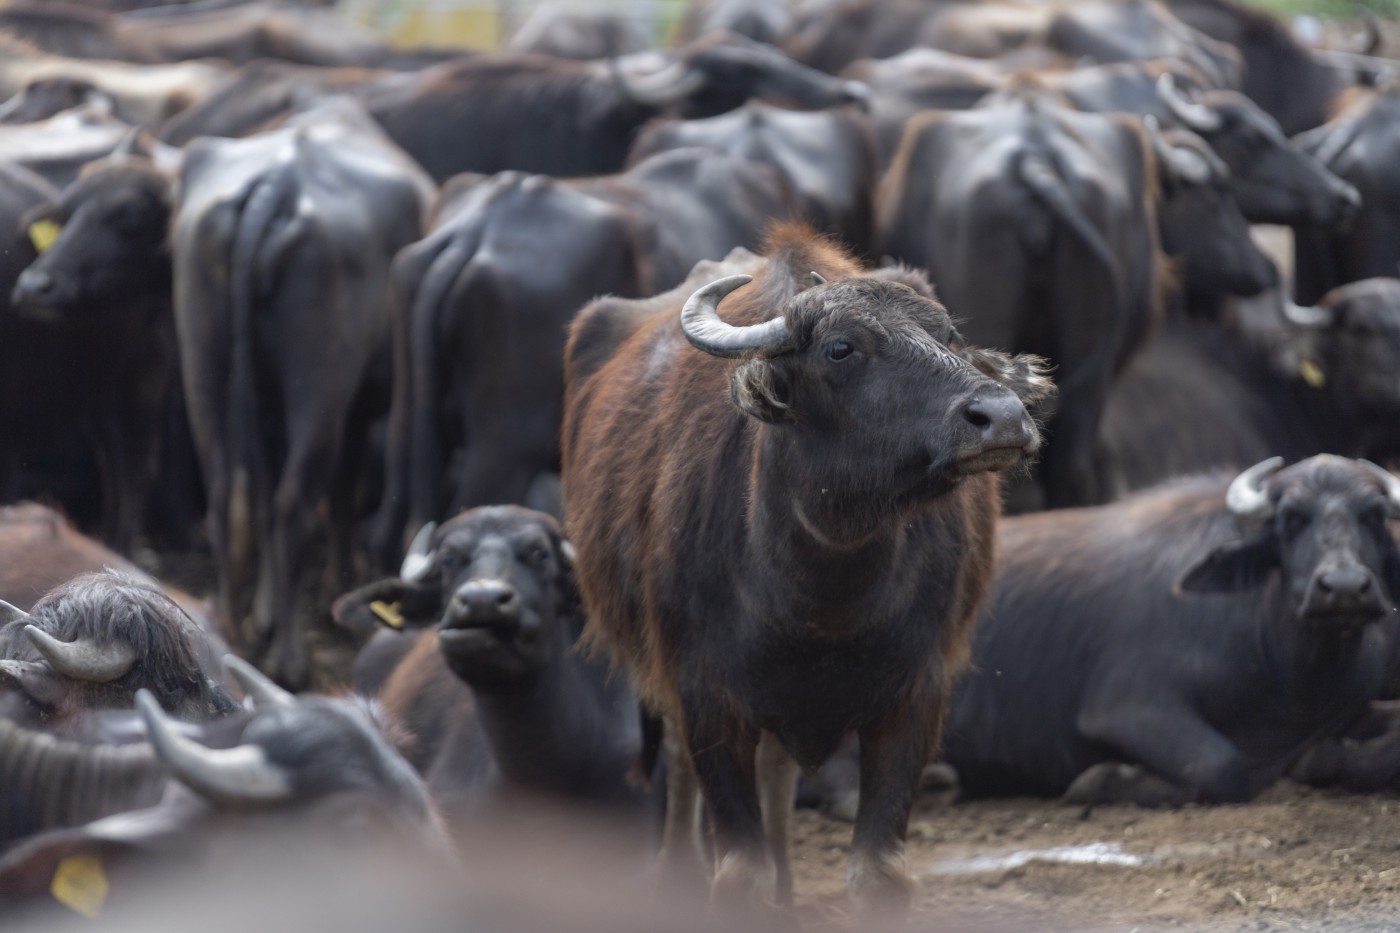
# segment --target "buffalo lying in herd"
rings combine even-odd
[[[330,10],[290,0],[16,3],[0,8],[0,339],[7,399],[1,422],[0,680],[0,901],[44,909],[76,866],[104,865],[121,900],[154,878],[234,853],[359,841],[450,873],[488,872],[504,839],[581,825],[657,862],[657,876],[750,918],[795,900],[787,827],[802,770],[855,825],[845,878],[863,913],[903,913],[915,889],[903,837],[927,765],[939,757],[965,795],[1029,794],[1157,806],[1245,800],[1281,776],[1369,791],[1400,781],[1397,519],[1400,515],[1400,306],[1395,65],[1365,49],[1306,47],[1276,18],[1226,0],[841,0],[694,0],[668,45],[625,17],[540,6],[504,51],[399,50]],[[137,565],[168,569],[213,601],[161,586]],[[348,683],[352,697],[290,693]]]

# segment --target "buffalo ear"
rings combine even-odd
[[[1050,368],[1046,360],[1038,356],[1023,353],[1012,356],[1001,352],[972,347],[956,351],[977,370],[1012,390],[1028,408],[1053,396],[1057,389],[1049,375]]]
[[[787,398],[785,381],[775,366],[765,360],[754,359],[746,362],[737,367],[731,377],[731,395],[734,402],[744,412],[761,421],[776,424],[793,420]]]
[[[1174,592],[1217,593],[1232,592],[1254,588],[1263,584],[1279,562],[1276,542],[1270,533],[1249,540],[1225,544],[1217,547],[1184,573],[1174,588]]]
[[[435,624],[443,612],[441,589],[436,579],[419,583],[410,583],[398,578],[390,578],[362,587],[340,597],[332,606],[332,615],[337,624],[352,632],[363,634],[380,625],[395,629],[419,629]]]

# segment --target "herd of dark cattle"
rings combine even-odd
[[[506,51],[395,50],[319,6],[216,0],[148,9],[16,0],[0,17],[0,439],[0,704],[0,901],[89,911],[264,832],[399,849],[459,867],[524,819],[550,813],[632,841],[659,876],[744,916],[793,902],[788,816],[799,797],[855,822],[846,883],[858,910],[902,913],[915,888],[902,848],[911,806],[937,758],[967,795],[1028,794],[1150,805],[1243,801],[1279,777],[1374,792],[1400,778],[1400,477],[1400,159],[1400,84],[1374,40],[1359,48],[1305,49],[1280,21],[1229,0],[719,0],[694,3],[665,48],[620,17],[541,7]],[[158,584],[129,560],[137,549],[212,561],[212,602]],[[328,676],[311,647],[338,639],[362,644],[344,696],[291,693]]]

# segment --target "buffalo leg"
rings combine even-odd
[[[1081,804],[1087,807],[1109,803],[1130,803],[1145,807],[1176,807],[1189,802],[1189,790],[1137,765],[1130,765],[1117,762],[1104,762],[1092,766],[1080,774],[1072,783],[1061,799],[1066,803]]]
[[[1380,735],[1362,740],[1329,738],[1318,742],[1306,752],[1289,771],[1294,779],[1316,786],[1338,785],[1355,792],[1374,792],[1393,784],[1400,776],[1400,728],[1393,728]]]
[[[917,714],[924,704],[911,703],[884,719],[860,730],[860,795],[847,870],[847,891],[856,909],[865,914],[902,914],[907,911],[916,884],[907,869],[904,851],[908,820],[924,769],[938,740],[938,723]]]
[[[666,766],[666,806],[658,873],[665,882],[683,887],[695,885],[706,873],[702,844],[700,822],[701,810],[700,788],[689,755],[676,735],[669,720],[665,726],[664,751]]]
[[[791,906],[793,897],[793,881],[789,850],[789,827],[795,800],[799,767],[772,733],[764,732],[758,746],[757,774],[764,828],[776,873],[776,903],[783,907]]]
[[[713,905],[722,909],[743,911],[762,906],[775,889],[776,873],[766,842],[755,771],[758,736],[754,730],[733,722],[718,723],[690,722],[686,730],[694,769],[715,830],[717,856],[716,871],[711,894]],[[687,708],[700,708],[700,704],[687,704]]]
[[[1243,757],[1232,742],[1206,722],[1191,708],[1156,697],[1136,702],[1119,697],[1090,705],[1078,718],[1078,729],[1084,737],[1117,750],[1124,761],[1142,765],[1162,778],[1185,789],[1185,800],[1222,803],[1246,801],[1250,795],[1249,774]]]

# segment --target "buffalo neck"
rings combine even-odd
[[[594,774],[604,772],[610,762],[613,741],[607,707],[587,679],[577,656],[565,646],[561,656],[529,683],[501,691],[473,690],[476,707],[498,768],[509,783],[528,789],[584,790]],[[616,768],[619,784],[629,765],[624,762]]]

